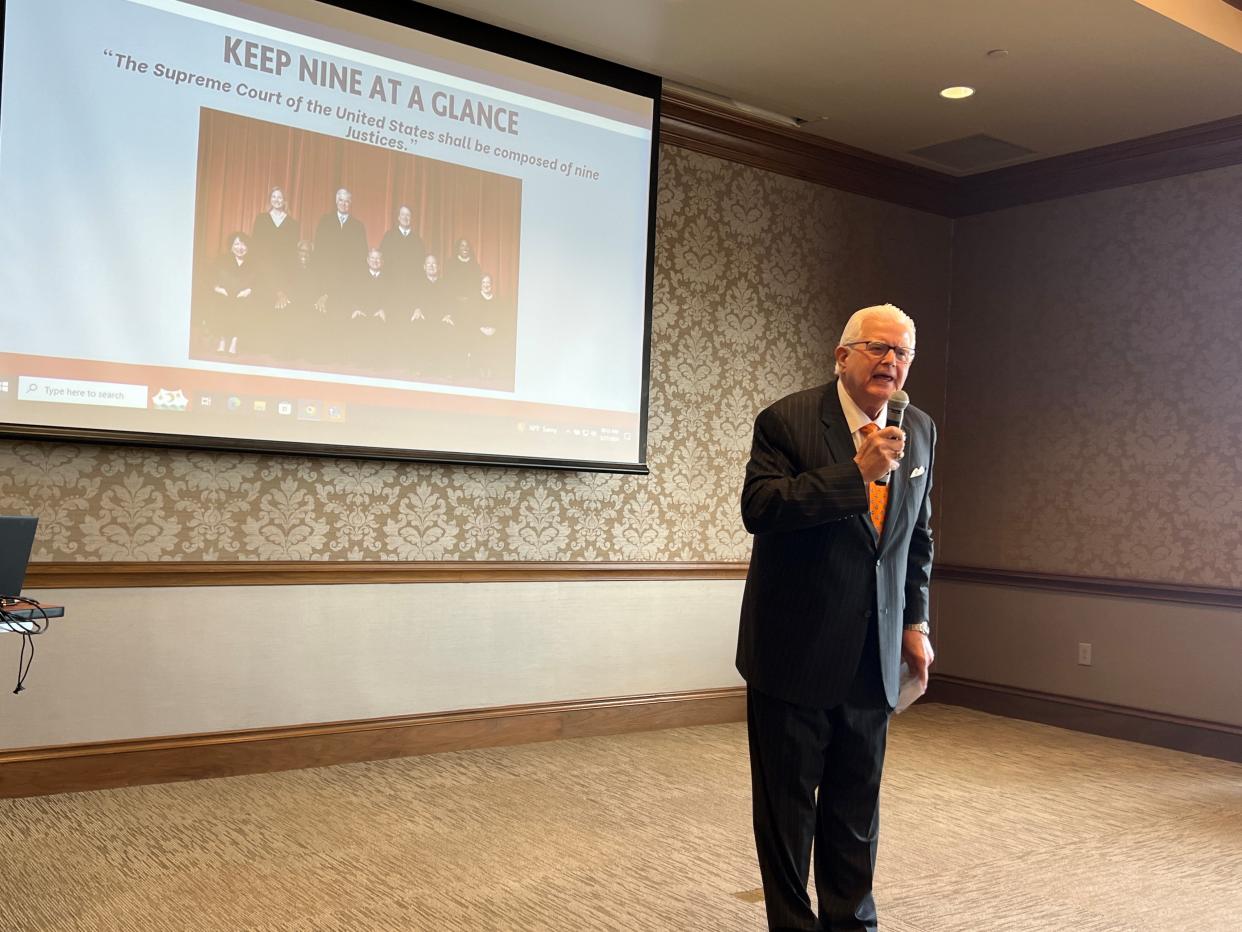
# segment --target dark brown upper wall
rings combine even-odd
[[[947,411],[939,475],[943,504],[939,558],[948,563],[1092,576],[1236,587],[1242,586],[1242,492],[1242,329],[1238,328],[1242,303],[1242,167],[1235,166],[958,219],[954,233],[952,333],[947,370]]]

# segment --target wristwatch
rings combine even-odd
[[[927,621],[922,621],[917,623],[904,625],[904,630],[909,631],[917,631],[926,636],[930,636],[930,627]]]

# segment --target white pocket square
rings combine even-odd
[[[924,474],[926,470],[924,466],[918,466],[913,469],[910,474],[910,478],[915,478]]]

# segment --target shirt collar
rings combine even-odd
[[[880,430],[886,426],[887,416],[887,405],[883,406],[877,418],[872,419],[860,409],[844,388],[842,381],[838,378],[836,382],[837,391],[841,406],[851,433],[856,434],[866,423],[874,423]]]

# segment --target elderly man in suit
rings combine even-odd
[[[936,427],[924,412],[909,406],[902,427],[886,426],[888,400],[904,383],[915,352],[915,324],[904,312],[890,304],[861,309],[848,320],[835,352],[837,380],[785,397],[758,414],[741,500],[743,522],[755,538],[741,610],[737,667],[746,680],[755,836],[770,930],[875,930],[877,921],[872,889],[878,834],[878,799],[889,715],[897,700],[900,659],[925,682],[933,654],[928,637],[928,588],[932,558],[929,497]],[[814,840],[818,918],[806,889]]]
[[[335,209],[322,217],[316,227],[315,248],[316,263],[319,268],[321,284],[325,291],[326,305],[338,325],[335,329],[338,333],[345,332],[339,323],[348,317],[360,268],[366,259],[368,248],[367,235],[364,224],[351,214],[352,194],[348,189],[342,188],[335,193]],[[322,311],[324,302],[322,298],[319,303]]]

